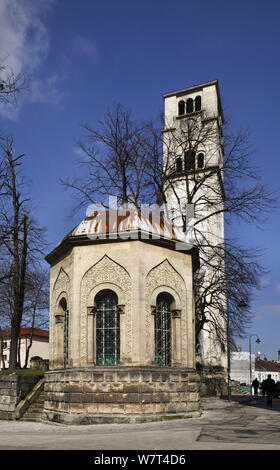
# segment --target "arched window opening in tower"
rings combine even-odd
[[[197,97],[196,95],[195,102],[195,111],[200,111],[201,109],[201,97],[199,94]]]
[[[197,159],[197,168],[200,169],[204,168],[204,155],[203,153],[199,153]]]
[[[186,151],[184,155],[185,165],[185,170],[187,171],[194,170],[195,168],[195,156],[196,154],[195,150],[191,149],[187,151]]]
[[[114,291],[108,290],[103,290],[97,294],[95,298],[96,312],[96,364],[104,366],[115,365],[119,364],[120,360],[120,315],[118,305],[118,298]]]
[[[193,103],[193,99],[191,98],[190,97],[187,101],[187,113],[192,113],[194,109]]]
[[[176,158],[176,172],[182,172],[183,168],[183,164],[182,159],[183,158],[180,157]]]
[[[181,116],[185,114],[185,103],[182,99],[180,102],[179,100],[178,107],[178,115]]]

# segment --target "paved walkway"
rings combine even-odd
[[[214,399],[208,401],[208,407],[214,408],[205,410],[200,418],[195,418],[139,424],[128,424],[74,426],[18,421],[0,421],[0,450],[141,450],[253,450],[280,450],[280,398],[274,400],[272,408],[267,407],[262,396],[253,401],[250,397],[234,396],[229,404],[226,399]]]

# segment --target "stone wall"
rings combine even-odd
[[[227,371],[223,367],[219,366],[204,366],[200,364],[197,364],[197,372],[199,373],[201,382],[200,387],[200,398],[205,397],[216,396],[218,397],[227,394]]]
[[[15,419],[15,411],[18,404],[22,399],[24,399],[33,388],[36,383],[44,376],[42,375],[26,375],[13,374],[9,375],[0,375],[0,419],[9,420]]]
[[[68,424],[81,424],[138,422],[185,417],[189,416],[193,417],[200,416],[199,385],[199,377],[195,371],[191,371],[184,368],[136,367],[105,367],[65,370],[48,372],[45,376],[45,397],[44,418],[50,421]]]

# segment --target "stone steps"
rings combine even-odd
[[[250,394],[249,392],[242,390],[239,389],[237,390],[238,389],[234,390],[236,389],[232,390],[232,394],[236,395],[240,395],[249,396]]]
[[[42,391],[35,400],[29,407],[27,410],[20,419],[22,421],[32,421],[39,422],[41,421],[43,416],[44,402],[44,391]]]

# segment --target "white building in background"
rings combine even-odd
[[[260,383],[267,378],[270,373],[271,377],[275,382],[280,381],[280,361],[272,361],[262,360],[255,356],[255,354],[251,354],[251,381],[253,381],[256,377]],[[250,357],[249,352],[241,351],[236,352],[231,352],[231,379],[238,381],[247,385],[250,385]]]
[[[26,353],[29,346],[32,341],[29,353],[27,367],[29,368],[31,364],[31,358],[36,356],[41,358],[45,360],[49,360],[49,332],[50,331],[36,328],[22,328],[20,335],[20,363],[22,368],[25,363]],[[10,346],[11,338],[11,334],[10,330],[5,330],[7,331],[3,331],[3,356],[5,368],[9,368]],[[0,357],[0,368],[3,368],[3,363]]]
[[[256,358],[255,365],[255,376],[259,381],[260,383],[267,378],[269,373],[272,376],[270,377],[276,381],[274,382],[280,381],[280,362],[278,361],[270,361],[262,360],[258,358]]]
[[[236,352],[231,352],[231,380],[235,380],[241,383],[245,383],[246,385],[250,385],[250,353],[243,351]],[[255,369],[255,355],[251,353],[251,380],[255,380],[253,379],[256,378]]]

